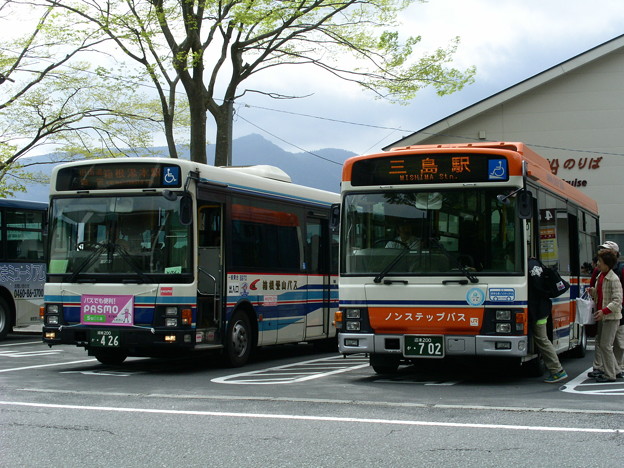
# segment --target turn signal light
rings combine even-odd
[[[182,309],[181,320],[182,318],[182,325],[190,325],[192,322],[192,313],[191,309]]]

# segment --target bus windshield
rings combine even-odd
[[[49,275],[63,275],[65,281],[77,282],[94,280],[116,282],[123,280],[142,282],[163,281],[153,275],[168,275],[169,282],[180,274],[191,273],[190,227],[180,223],[180,199],[171,201],[160,195],[148,196],[136,196],[85,198],[60,198],[52,200],[51,207]]]
[[[514,189],[502,190],[498,188],[475,188],[470,190],[396,191],[345,194],[343,210],[345,231],[342,235],[343,246],[341,250],[342,272],[347,275],[422,275],[449,274],[464,275],[470,278],[475,274],[521,274],[523,266],[521,235],[521,221],[516,215],[514,199],[509,199],[510,203],[500,202],[496,196],[509,194]]]

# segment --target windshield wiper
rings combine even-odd
[[[111,244],[113,251],[117,250],[120,254],[121,258],[130,266],[141,279],[145,283],[149,283],[150,281],[149,277],[143,272],[141,268],[127,251],[127,250],[118,244],[112,243]]]
[[[479,281],[478,277],[459,261],[458,260],[458,265],[460,270],[468,279],[471,283],[478,283]]]
[[[404,250],[400,251],[390,263],[374,278],[374,282],[379,284],[382,280],[395,265],[411,250],[407,246]]]
[[[88,255],[82,263],[77,267],[67,281],[71,283],[75,281],[79,274],[92,264],[95,259],[108,247],[108,243],[94,243],[88,245],[93,245],[97,247],[92,253]]]

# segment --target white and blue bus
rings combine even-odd
[[[14,329],[36,325],[41,325],[40,310],[43,303],[43,293],[46,271],[43,240],[48,204],[39,202],[0,199],[0,340]]]
[[[256,346],[304,342],[335,343],[335,329],[330,321],[337,307],[337,240],[329,230],[330,207],[340,199],[337,194],[293,184],[289,176],[276,167],[260,166],[222,168],[181,160],[154,158],[131,158],[83,161],[61,165],[54,169],[51,180],[48,273],[45,294],[43,341],[50,345],[73,344],[84,348],[102,363],[119,364],[129,356],[169,356],[193,350],[217,350],[231,367],[245,364]]]

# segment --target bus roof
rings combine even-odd
[[[365,159],[384,157],[391,157],[395,155],[433,152],[482,153],[505,154],[510,160],[510,174],[521,175],[522,160],[527,162],[527,176],[531,179],[537,181],[542,185],[565,198],[570,199],[587,209],[597,214],[598,210],[597,202],[578,189],[569,184],[552,173],[548,160],[535,152],[522,142],[480,142],[475,143],[438,144],[434,145],[416,145],[393,148],[386,152],[349,158],[344,164],[342,176],[342,181],[350,181],[352,172],[353,164],[360,160]]]
[[[267,165],[239,167],[219,167],[180,159],[149,157],[132,157],[134,158],[95,159],[63,164],[54,168],[51,179],[51,195],[59,193],[54,183],[60,170],[70,167],[97,165],[115,165],[145,163],[155,163],[179,166],[186,173],[193,171],[199,174],[199,183],[223,185],[236,190],[259,193],[263,193],[269,196],[279,196],[326,205],[339,202],[339,194],[306,186],[291,183],[288,175],[279,168]],[[128,192],[139,191],[142,189],[127,189]],[[91,190],[98,193],[106,192],[106,190]],[[71,193],[76,193],[74,189]]]
[[[43,210],[41,211],[47,210],[48,204],[45,202],[30,201],[13,199],[0,199],[0,207],[7,207],[17,209],[21,208],[26,209]]]

